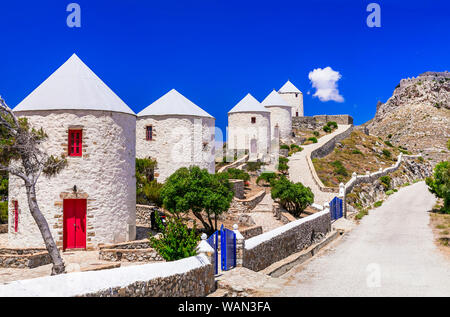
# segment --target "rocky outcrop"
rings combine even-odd
[[[402,146],[415,153],[422,153],[424,157],[435,162],[448,159],[449,152],[445,144],[450,137],[450,72],[426,72],[415,78],[402,79],[395,89],[391,98],[385,103],[378,103],[375,117],[362,126],[368,128],[370,134],[379,136],[397,146]]]

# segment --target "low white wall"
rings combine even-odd
[[[204,296],[214,289],[214,273],[212,265],[206,256],[200,255],[176,261],[124,267],[113,269],[97,271],[79,272],[12,282],[5,285],[0,285],[0,297],[53,297],[98,296]]]

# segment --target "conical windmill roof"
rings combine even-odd
[[[257,100],[250,94],[247,94],[242,100],[231,109],[228,113],[249,112],[270,112]]]
[[[138,113],[138,116],[168,115],[182,115],[203,117],[214,118],[209,114],[184,96],[174,89],[172,89],[167,93]]]
[[[291,107],[279,94],[279,93],[274,90],[263,100],[263,101],[261,104],[266,107],[277,106],[286,106]]]
[[[301,93],[301,91],[296,87],[288,80],[279,90],[278,92],[281,93]]]
[[[133,111],[86,65],[80,60],[75,53],[70,58],[20,103],[14,109],[15,112],[24,111],[47,110],[97,110],[118,112],[136,115]]]

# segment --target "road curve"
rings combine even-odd
[[[342,241],[306,264],[294,268],[282,277],[287,280],[280,294],[273,294],[277,296],[450,296],[450,264],[439,251],[433,241],[433,236],[429,223],[429,215],[427,211],[431,209],[435,202],[434,196],[429,193],[423,181],[401,189],[393,195],[380,207],[370,211],[370,215],[363,218],[360,225],[343,237]]]

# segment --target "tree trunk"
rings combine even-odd
[[[29,208],[32,215],[40,231],[44,241],[47,250],[50,256],[53,263],[52,271],[51,275],[55,275],[65,273],[65,265],[58,249],[51,234],[50,229],[48,223],[45,218],[41,212],[37,203],[36,195],[35,190],[35,186],[26,184],[26,188]]]

